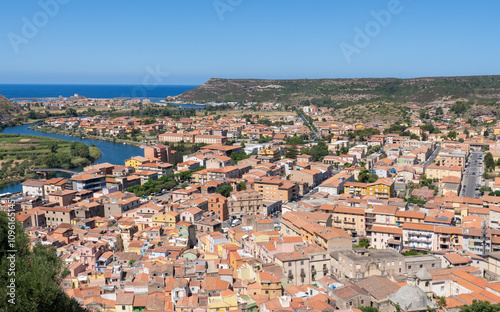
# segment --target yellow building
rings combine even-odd
[[[267,298],[269,299],[273,299],[282,295],[282,288],[281,281],[269,272],[259,272],[258,276],[258,282],[260,283],[261,295],[269,297]]]
[[[394,181],[391,179],[386,178],[382,178],[373,183],[368,183],[367,188],[366,195],[370,196],[374,196],[381,199],[387,199],[391,197],[394,192]]]
[[[207,312],[212,312],[227,311],[238,310],[238,304],[237,295],[233,291],[228,289],[221,292],[219,296],[208,297]]]
[[[179,220],[179,213],[172,211],[168,211],[159,213],[153,215],[153,226],[174,227]]]
[[[367,185],[366,183],[358,182],[345,182],[344,187],[344,193],[347,194],[351,194],[365,196],[366,194],[367,189]]]
[[[258,156],[263,157],[270,157],[275,160],[278,160],[280,155],[279,149],[277,148],[271,148],[267,147],[258,151]]]
[[[135,156],[131,158],[126,160],[125,161],[125,166],[134,168],[137,172],[139,166],[150,162],[150,160],[144,157],[140,156]]]

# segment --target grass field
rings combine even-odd
[[[51,144],[57,144],[57,152],[69,152],[71,143],[64,140],[45,137],[26,135],[21,136],[19,135],[12,135],[0,134],[0,158],[3,160],[30,159],[34,155],[49,154]]]
[[[90,164],[101,156],[101,151],[94,146],[89,147],[85,144],[78,142],[71,142],[59,139],[27,135],[0,134],[0,185],[33,177],[35,175],[26,169],[35,167],[50,168],[63,168],[67,169],[81,167],[85,166]]]

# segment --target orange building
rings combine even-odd
[[[228,219],[228,215],[227,198],[223,196],[220,194],[213,194],[208,197],[208,207],[209,211],[214,211],[216,216],[219,220],[224,221]]]

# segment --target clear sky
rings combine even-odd
[[[500,1],[433,0],[302,0],[213,0],[201,1],[179,0],[119,0],[111,1],[41,0],[37,1],[1,1],[0,21],[0,83],[72,83],[95,84],[139,84],[145,81],[163,84],[200,84],[212,77],[227,78],[306,78],[409,77],[500,74],[500,42],[498,35],[500,28]],[[43,8],[40,3],[52,4]]]

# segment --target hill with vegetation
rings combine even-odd
[[[15,113],[19,112],[19,108],[17,104],[14,102],[1,95],[0,96],[0,122],[8,120]]]
[[[281,103],[285,105],[294,106],[311,104],[334,108],[338,110],[351,107],[372,105],[375,110],[380,105],[389,107],[382,115],[390,115],[397,114],[401,109],[401,105],[415,104],[423,105],[436,101],[450,101],[454,100],[471,101],[480,105],[496,105],[500,100],[500,76],[465,76],[461,77],[438,77],[405,79],[389,78],[335,79],[262,80],[258,79],[219,79],[213,78],[199,87],[185,92],[174,99],[191,103],[228,102],[246,103],[251,102],[261,103],[266,102]]]

